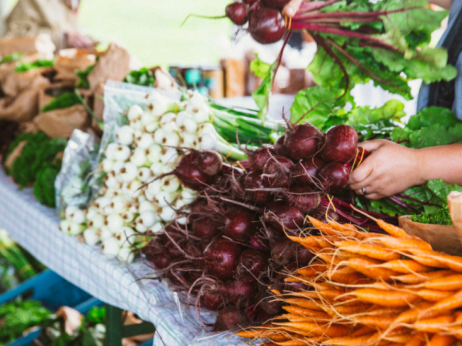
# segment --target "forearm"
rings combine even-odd
[[[429,180],[437,179],[441,179],[449,184],[454,184],[462,185],[462,144],[456,144],[452,145],[448,145],[415,150],[418,170],[417,174],[421,183],[423,183]]]
[[[449,10],[452,5],[452,0],[430,0],[428,1],[432,4],[434,4],[443,8]]]

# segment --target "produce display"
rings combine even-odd
[[[68,206],[60,226],[64,233],[76,236],[82,234],[86,243],[93,245],[102,242],[103,253],[109,258],[117,257],[123,262],[132,262],[135,256],[133,250],[140,241],[139,233],[161,233],[165,224],[176,219],[176,210],[192,202],[197,196],[197,192],[209,183],[209,176],[217,173],[206,169],[202,174],[182,167],[183,158],[199,150],[213,150],[213,157],[221,162],[222,158],[218,153],[233,160],[246,158],[246,154],[228,142],[220,134],[230,139],[237,125],[244,129],[240,139],[251,140],[265,139],[261,134],[278,129],[278,124],[271,121],[262,126],[256,118],[232,115],[239,112],[216,106],[212,107],[207,103],[203,96],[196,92],[188,94],[186,100],[179,102],[160,95],[155,90],[146,97],[148,104],[144,110],[138,105],[131,106],[127,114],[127,123],[117,129],[113,141],[104,148],[100,168],[103,175],[104,186],[94,200],[85,211],[73,206]],[[200,161],[206,166],[210,158],[204,157]],[[186,217],[178,221],[183,224],[187,222]]]
[[[401,229],[377,218],[376,223],[389,235],[361,231],[350,224],[340,224],[331,219],[326,224],[313,218],[308,218],[316,231],[316,235],[295,237],[289,236],[290,241],[301,244],[315,254],[309,266],[285,270],[284,281],[302,284],[303,288],[295,292],[282,292],[273,288],[274,298],[285,312],[261,327],[248,329],[238,332],[240,336],[274,341],[263,345],[366,345],[391,344],[420,345],[455,345],[460,337],[460,291],[461,258],[433,251],[430,244],[416,237],[409,236]]]

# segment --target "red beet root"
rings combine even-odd
[[[153,256],[151,256],[147,259],[149,260],[153,263],[156,268],[160,269],[164,269],[168,267],[171,263],[171,259],[170,258],[167,254],[161,253],[158,254]]]
[[[269,44],[274,43],[282,39],[286,31],[285,26],[285,22],[281,12],[275,9],[264,6],[260,4],[257,4],[250,15],[249,22],[249,32],[254,40],[262,44]]]
[[[266,187],[271,188],[278,188],[282,187],[287,188],[290,186],[291,180],[290,173],[292,169],[293,165],[292,161],[286,157],[282,156],[276,156],[269,159],[265,165],[262,176],[263,183]]]
[[[279,266],[283,266],[289,264],[293,259],[293,251],[292,246],[293,242],[287,238],[282,238],[273,245],[271,252],[271,257],[274,263]]]
[[[297,243],[293,243],[293,257],[298,267],[302,267],[308,265],[315,255],[309,250],[303,246]]]
[[[243,2],[249,5],[251,5],[257,2],[258,1],[260,0],[243,0]]]
[[[269,158],[276,155],[276,153],[273,147],[265,147],[254,150],[255,151],[246,150],[248,157],[249,166],[251,171],[262,171],[265,165]]]
[[[285,134],[284,146],[288,156],[294,160],[300,160],[306,158],[315,154],[318,149],[319,145],[322,141],[323,135],[317,128],[309,124],[303,124],[299,125],[293,126],[293,128]]]
[[[208,290],[203,293],[200,298],[201,306],[209,310],[216,311],[222,306],[223,306],[225,301],[223,293],[218,290]]]
[[[261,0],[261,1],[264,5],[278,9],[282,9],[284,6],[290,2],[290,0]]]
[[[193,221],[192,225],[192,229],[195,235],[201,238],[207,239],[211,239],[220,233],[220,230],[221,224],[213,219],[206,217],[202,217],[198,219]]]
[[[239,258],[237,267],[237,271],[238,275],[242,275],[251,272],[257,279],[261,272],[265,271],[267,267],[267,257],[261,252],[257,250],[253,249],[248,249],[243,252]]]
[[[329,193],[334,193],[338,192],[344,188],[347,184],[349,179],[349,173],[348,169],[341,164],[336,162],[333,162],[324,166],[318,171],[318,178],[323,186],[325,191]]]
[[[237,280],[233,281],[226,285],[227,294],[229,302],[233,304],[238,307],[246,307],[254,300],[256,295],[258,292],[257,285],[253,282],[245,280]]]
[[[254,231],[254,212],[247,209],[237,209],[227,214],[225,224],[224,234],[228,237],[235,240],[245,242],[249,240],[252,235]]]
[[[180,180],[183,185],[191,189],[199,191],[204,189],[207,186],[205,185],[210,183],[211,177],[201,172],[198,167],[198,163],[195,154],[190,153],[183,156],[178,165],[176,169],[172,172],[161,176],[156,179],[159,179],[165,176],[173,174]]]
[[[210,246],[204,254],[205,265],[207,274],[214,276],[220,280],[228,280],[233,278],[241,251],[240,246],[230,241],[224,239],[220,239],[211,244]]]
[[[253,171],[248,174],[245,178],[244,182],[246,199],[247,199],[253,203],[258,204],[264,204],[270,201],[271,197],[271,193],[267,191],[249,191],[256,189],[264,189],[265,187],[263,183],[261,175],[263,173],[260,171]]]
[[[223,164],[222,156],[215,151],[209,150],[205,150],[203,151],[198,151],[197,153],[198,167],[201,172],[207,175],[212,176],[217,174],[221,171]]]
[[[272,202],[267,205],[265,217],[274,227],[282,232],[285,229],[297,229],[303,225],[304,221],[304,215],[302,211],[296,207],[288,205],[283,202]]]
[[[309,186],[302,186],[294,186],[289,189],[285,197],[286,201],[291,205],[299,208],[302,212],[307,213],[316,208],[320,205],[321,201],[321,197],[319,193],[315,191]]]
[[[249,322],[247,317],[245,313],[237,308],[235,307],[229,306],[219,310],[216,322],[214,326],[213,330],[216,331],[232,330],[236,328],[245,326]]]
[[[358,135],[356,131],[353,127],[346,125],[336,125],[327,132],[325,138],[325,144],[321,154],[323,159],[326,163],[333,162],[337,162],[345,164],[353,160],[357,152],[358,139]]]
[[[301,185],[306,185],[315,186],[318,182],[316,178],[317,171],[325,164],[321,159],[315,157],[304,159],[296,163],[293,168],[291,173],[294,183]]]
[[[248,20],[248,8],[245,4],[236,2],[231,4],[227,5],[225,11],[226,17],[227,17],[236,25],[240,26],[246,24]]]

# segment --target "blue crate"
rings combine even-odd
[[[49,270],[46,271],[23,283],[17,287],[1,295],[0,296],[0,305],[14,299],[20,295],[28,292],[32,292],[30,299],[40,301],[44,307],[52,311],[56,311],[62,306],[76,307],[77,305],[90,299],[91,295],[69,282],[54,272]]]
[[[152,339],[150,340],[149,340],[145,342],[143,344],[137,345],[140,346],[152,346],[153,344],[153,339]]]
[[[31,342],[36,339],[39,335],[42,329],[39,329],[26,335],[5,346],[30,346]],[[78,311],[83,314],[88,313],[92,307],[99,306],[103,306],[104,304],[103,302],[95,298],[91,298],[86,301],[74,307]],[[152,346],[152,343],[148,346]]]

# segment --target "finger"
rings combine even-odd
[[[378,200],[382,198],[383,198],[383,196],[377,193],[371,193],[373,194],[369,194],[365,195],[366,198],[372,200]]]
[[[362,180],[362,181],[355,183],[350,183],[349,185],[350,189],[354,190],[358,190],[364,187],[368,187],[372,185],[377,182],[378,178],[376,175],[376,174],[371,173],[367,178]]]
[[[368,151],[372,151],[377,149],[384,144],[382,140],[370,140],[372,141],[367,141],[359,143],[358,146],[363,148]]]
[[[374,167],[373,163],[370,162],[372,161],[366,159],[362,164],[353,171],[350,175],[348,184],[351,185],[363,182],[365,180],[373,173]],[[361,187],[365,185],[363,184]]]
[[[292,0],[284,7],[283,12],[284,14],[289,17],[293,17],[298,10],[303,0]]]

